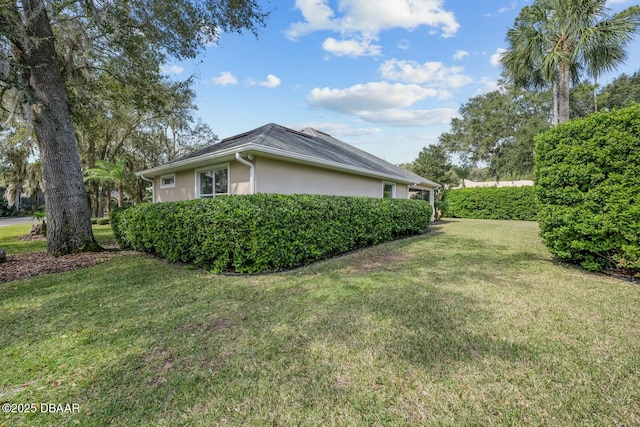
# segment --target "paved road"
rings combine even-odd
[[[29,216],[25,217],[4,217],[0,218],[0,227],[11,226],[11,225],[22,224],[29,224],[37,222],[38,221]]]

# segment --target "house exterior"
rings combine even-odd
[[[439,185],[312,128],[297,131],[271,123],[245,133],[227,138],[220,142],[166,164],[135,173],[141,178],[153,184],[153,203],[212,197],[225,194],[278,193],[283,194],[312,194],[401,198],[422,198],[433,205],[433,191]]]

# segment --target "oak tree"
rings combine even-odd
[[[47,235],[47,253],[54,256],[98,248],[92,233],[89,207],[83,179],[78,146],[63,75],[91,71],[115,60],[129,65],[131,76],[145,73],[141,64],[160,66],[168,57],[193,58],[206,45],[216,42],[222,32],[240,32],[248,30],[256,34],[258,27],[264,24],[267,15],[255,0],[202,1],[198,0],[139,0],[89,1],[0,0],[0,95],[20,93],[19,97],[13,97],[15,110],[20,110],[32,122],[37,139],[43,174],[48,224]],[[65,37],[72,39],[60,44],[66,48],[58,51],[56,42]]]

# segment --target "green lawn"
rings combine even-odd
[[[28,236],[31,224],[22,224],[4,227],[0,227],[0,248],[6,248],[8,254],[42,251],[46,250],[46,240],[19,240]],[[115,245],[113,234],[109,225],[100,226],[98,225],[93,225],[93,230],[96,240],[102,245]]]
[[[594,425],[640,425],[640,287],[553,263],[539,240],[536,222],[456,220],[433,228],[431,234],[388,243],[290,272],[249,277],[212,275],[139,254],[125,253],[106,263],[83,270],[0,284],[0,402],[80,404],[79,414],[0,414],[0,425],[203,425]]]

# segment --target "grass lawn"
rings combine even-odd
[[[31,224],[21,224],[4,227],[0,227],[0,248],[6,248],[8,254],[22,253],[46,250],[46,240],[18,240],[28,236]],[[98,225],[92,225],[95,239],[102,245],[115,245],[113,234],[109,225],[100,226]]]
[[[0,414],[0,425],[259,425],[640,425],[640,287],[553,263],[540,241],[536,222],[456,220],[433,228],[431,234],[388,243],[290,272],[249,277],[212,275],[139,254],[123,253],[109,262],[83,270],[0,284],[0,402],[79,404],[79,414]]]

